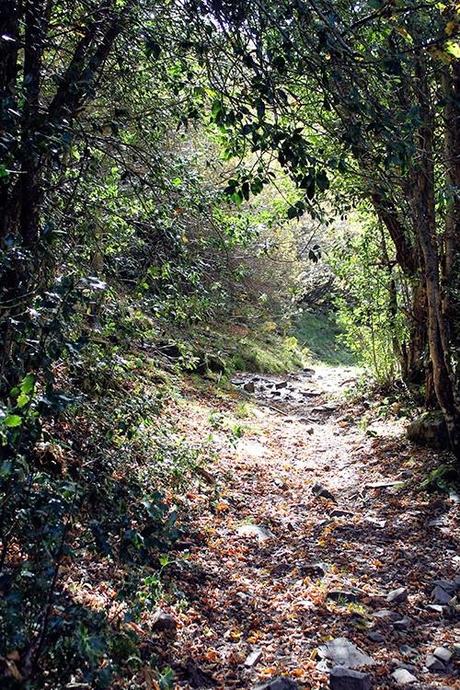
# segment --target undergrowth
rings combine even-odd
[[[141,640],[152,634],[157,601],[179,601],[180,595],[169,580],[169,551],[194,529],[187,517],[187,493],[208,480],[205,467],[212,455],[209,437],[196,444],[180,432],[184,373],[225,382],[236,369],[282,373],[302,366],[302,356],[296,339],[283,337],[274,332],[238,333],[231,329],[195,329],[181,334],[137,313],[129,312],[115,323],[109,314],[98,335],[82,348],[62,357],[54,365],[52,394],[45,379],[27,377],[11,394],[21,415],[11,414],[4,433],[5,448],[14,450],[14,462],[7,458],[0,467],[0,490],[2,497],[2,562],[0,616],[0,669],[8,688],[48,689],[81,684],[96,688],[116,687],[122,678],[142,688],[146,671],[164,688],[169,671],[161,668],[161,660],[147,652]],[[246,428],[237,418],[231,424],[216,418],[215,423],[230,444],[236,444]],[[217,500],[217,487],[207,486],[210,504]],[[241,409],[241,418],[248,416],[248,411]]]
[[[0,613],[1,629],[1,664],[7,688],[29,688],[56,688],[79,683],[95,688],[113,687],[119,677],[134,678],[139,670],[151,667],[156,678],[157,659],[146,656],[140,640],[150,633],[156,601],[168,590],[168,550],[187,533],[186,504],[181,497],[191,485],[202,482],[199,472],[210,456],[205,443],[196,447],[180,433],[164,410],[180,393],[175,374],[157,370],[150,358],[117,347],[96,345],[88,348],[77,361],[62,363],[55,376],[62,381],[61,413],[45,419],[35,443],[22,448],[14,463],[4,462],[0,468],[2,502],[2,565]],[[38,381],[28,414],[44,404],[46,396]],[[10,433],[20,448],[20,429],[12,427]]]
[[[319,361],[324,364],[332,366],[352,366],[357,364],[356,357],[344,344],[341,339],[342,333],[333,316],[322,312],[313,313],[305,310],[295,322],[293,332],[300,345],[304,349],[307,356],[311,361]]]

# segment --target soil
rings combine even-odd
[[[460,507],[454,495],[421,491],[421,482],[431,468],[448,457],[413,446],[405,437],[403,420],[383,418],[369,422],[366,404],[353,402],[346,392],[355,382],[359,372],[348,368],[315,367],[313,371],[284,377],[245,375],[235,379],[232,393],[190,386],[185,392],[185,401],[171,413],[180,416],[183,432],[198,443],[209,433],[214,459],[207,465],[201,489],[186,496],[193,514],[193,528],[180,543],[170,575],[176,595],[162,604],[178,620],[174,635],[164,635],[156,648],[162,662],[174,668],[179,688],[253,688],[275,676],[288,676],[302,688],[328,688],[330,666],[317,649],[330,639],[345,637],[375,661],[367,670],[375,688],[395,687],[394,669],[405,668],[417,679],[412,688],[460,688],[459,661],[455,656],[444,668],[433,673],[427,669],[427,656],[440,646],[458,654],[455,642],[460,640],[459,599],[439,605],[433,592],[437,580],[452,580],[460,574]],[[406,590],[400,597],[387,595],[400,587]]]

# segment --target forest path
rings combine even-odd
[[[342,395],[357,373],[347,368],[316,367],[313,371],[287,376],[244,375],[234,382],[238,390],[231,396],[190,389],[187,394],[188,415],[183,416],[183,430],[198,441],[210,430],[217,459],[209,467],[208,488],[190,496],[195,527],[188,543],[189,556],[183,560],[179,552],[173,575],[185,599],[183,609],[174,611],[178,621],[177,637],[162,649],[162,658],[174,667],[182,688],[264,688],[328,688],[331,663],[318,648],[329,640],[343,637],[371,658],[354,660],[364,677],[351,680],[336,678],[334,688],[367,689],[369,673],[373,688],[390,688],[403,681],[415,688],[460,688],[457,645],[460,629],[454,596],[460,570],[459,538],[459,506],[447,498],[418,491],[429,456],[405,441],[397,424],[377,422],[367,429],[360,422],[363,412]],[[354,648],[343,642],[334,661],[353,664]],[[280,684],[269,684],[273,677],[287,678]]]

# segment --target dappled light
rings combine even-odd
[[[421,690],[460,689],[460,8],[455,0],[255,0],[1,0],[0,17],[0,690],[381,690],[407,686]]]

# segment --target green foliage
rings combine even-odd
[[[322,16],[313,3],[263,2],[264,13],[250,13],[242,3],[146,3],[141,0],[85,0],[21,3],[5,0],[1,5],[2,34],[0,128],[0,542],[0,683],[34,689],[80,683],[96,688],[133,684],[142,665],[157,660],[142,658],[134,624],[146,617],[157,598],[167,592],[168,551],[187,526],[173,497],[187,488],[206,453],[158,419],[165,402],[179,395],[171,382],[174,373],[185,370],[219,380],[234,369],[282,373],[304,364],[297,336],[287,335],[302,287],[299,277],[306,262],[318,263],[322,247],[315,242],[316,223],[328,217],[320,201],[345,214],[364,197],[373,201],[377,217],[394,210],[405,244],[397,248],[397,260],[407,273],[414,273],[414,239],[405,220],[415,205],[406,189],[413,189],[424,113],[410,101],[421,93],[414,71],[425,60],[436,123],[444,122],[446,99],[438,93],[439,61],[450,66],[456,54],[450,9],[394,11],[373,2],[343,4]],[[406,338],[401,306],[409,291],[386,245],[370,225],[335,250],[332,261],[345,289],[337,307],[347,346],[383,381],[397,373],[397,349]],[[349,354],[337,348],[334,324],[305,314],[296,331],[313,354],[330,363],[348,363]],[[87,602],[80,586],[94,562],[104,571],[124,614],[115,623],[108,607]],[[445,162],[435,141],[436,201],[442,211],[455,204],[454,183],[438,184]],[[161,688],[174,686],[174,674],[168,666],[158,674]],[[246,427],[234,422],[227,431],[236,446]],[[414,34],[427,44],[413,54]],[[225,424],[218,415],[210,421],[217,430]],[[209,19],[217,12],[220,30]]]
[[[343,341],[343,332],[336,322],[336,313],[314,312],[302,311],[301,315],[294,322],[294,332],[300,344],[309,357],[316,361],[332,366],[351,366],[356,364],[356,357]]]
[[[401,307],[405,300],[404,287],[397,270],[388,263],[384,249],[386,240],[380,233],[372,221],[367,221],[350,236],[337,243],[331,257],[331,263],[343,289],[343,296],[338,296],[336,300],[338,322],[343,331],[342,339],[349,350],[354,353],[360,363],[370,370],[379,383],[385,384],[392,381],[399,374],[398,348],[407,336],[407,326]],[[399,293],[400,304],[396,301]]]
[[[284,373],[296,370],[303,366],[303,356],[301,350],[291,338],[284,338],[266,334],[267,335],[256,335],[246,336],[240,339],[235,352],[230,360],[230,367],[236,370],[265,373]]]
[[[46,669],[46,681],[65,684],[77,675],[80,681],[96,687],[110,687],[113,679],[140,669],[139,643],[133,631],[123,633],[115,628],[106,608],[95,610],[84,600],[77,576],[79,563],[86,567],[96,560],[106,572],[105,579],[118,594],[125,622],[140,621],[167,589],[164,572],[170,563],[167,552],[185,528],[180,514],[170,497],[171,491],[182,491],[191,481],[205,456],[205,449],[192,446],[170,426],[156,423],[165,396],[173,394],[169,384],[143,359],[110,347],[92,346],[77,359],[69,360],[67,375],[73,383],[73,391],[67,391],[68,406],[60,412],[58,424],[55,411],[33,427],[25,416],[20,439],[16,424],[7,426],[6,439],[14,453],[5,456],[0,471],[0,492],[3,497],[1,582],[3,595],[0,607],[1,657],[12,651],[36,650],[31,659],[35,677],[29,688],[45,687],[41,669]],[[29,395],[28,414],[40,407],[42,396],[42,383],[26,375],[14,395]],[[20,543],[22,557],[14,556]]]
[[[428,474],[421,484],[421,489],[433,492],[438,491],[449,493],[449,490],[458,488],[460,479],[459,473],[457,468],[450,464],[441,464],[428,473]]]

